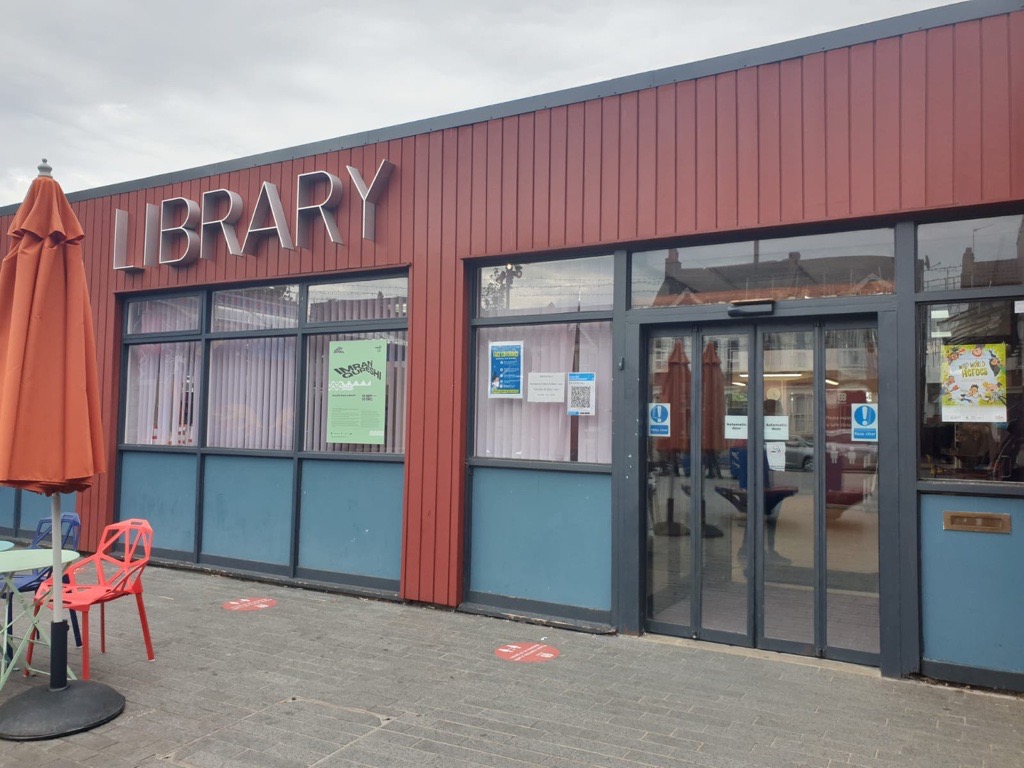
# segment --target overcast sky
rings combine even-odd
[[[169,172],[689,62],[947,4],[944,0],[421,0],[276,0],[3,0],[0,21],[0,206],[21,201],[42,157],[47,157],[66,192]]]

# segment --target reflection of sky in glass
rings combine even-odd
[[[479,273],[479,315],[485,317],[494,316],[612,309],[613,299],[614,263],[611,255],[575,259],[528,263],[512,262],[512,277],[509,285],[505,276],[509,271],[504,264],[480,268]]]
[[[802,260],[821,259],[846,256],[879,256],[891,258],[895,255],[892,229],[874,229],[823,235],[802,236],[677,248],[679,259],[683,270],[700,269],[713,270],[728,266],[749,265],[755,262],[754,255],[757,248],[757,263],[788,262],[792,253],[799,253]],[[631,269],[631,291],[634,306],[650,306],[665,279],[665,265],[668,249],[633,254]]]
[[[964,255],[967,249],[972,249],[976,262],[1012,261],[1018,257],[1018,246],[1024,216],[1006,216],[922,225],[918,227],[918,259],[924,270],[922,281],[924,290],[959,289]],[[994,284],[1015,284],[1020,282],[1020,276],[1015,267],[993,278],[1006,278]]]
[[[309,286],[309,299],[310,303],[333,300],[350,300],[373,299],[381,295],[386,298],[405,297],[407,292],[407,277],[351,281]]]

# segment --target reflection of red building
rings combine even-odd
[[[761,261],[755,251],[747,263],[735,263],[704,267],[687,265],[681,257],[679,249],[671,248],[666,251],[664,280],[653,302],[654,306],[718,303],[754,298],[775,300],[828,297],[843,295],[865,295],[891,293],[893,289],[894,263],[891,255],[848,255],[804,258],[799,251],[792,251],[782,260]]]

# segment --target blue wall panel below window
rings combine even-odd
[[[303,462],[298,565],[304,568],[397,580],[400,576],[401,560],[403,464],[385,463],[307,460]]]
[[[51,499],[42,494],[21,490],[21,499],[19,531],[18,536],[24,538],[33,538],[37,529],[38,522],[42,517],[51,517]],[[76,512],[77,493],[61,494],[61,513]]]
[[[196,456],[192,454],[179,454],[148,452],[126,452],[122,455],[120,499],[117,519],[141,518],[148,520],[154,531],[153,546],[160,549],[193,553],[195,544],[196,494]]]
[[[293,495],[293,461],[289,459],[227,456],[207,456],[205,462],[203,498],[202,554],[259,562],[286,565],[290,562]]]
[[[478,593],[488,593],[556,604],[603,610],[611,609],[611,479],[609,475],[476,467],[473,471],[471,540],[469,589]]]
[[[13,531],[17,491],[13,488],[5,487],[0,487],[0,528],[8,529]]]
[[[1007,672],[1024,673],[1024,507],[1023,500],[973,497],[925,496],[921,500],[921,581],[923,656],[926,660]],[[1013,532],[1007,535],[943,530],[943,511],[1010,513]]]

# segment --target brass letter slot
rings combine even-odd
[[[943,519],[943,530],[965,531],[983,533],[1011,533],[1011,516],[1005,513],[957,512],[945,511]]]

